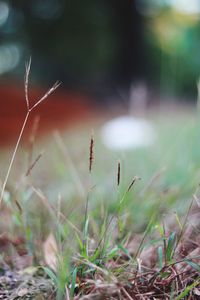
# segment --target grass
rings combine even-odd
[[[101,142],[97,125],[92,138],[88,142],[88,127],[63,134],[54,132],[49,142],[35,143],[29,148],[20,147],[20,142],[26,122],[22,129],[2,185],[1,230],[9,241],[8,245],[1,253],[2,266],[7,265],[14,270],[20,269],[22,273],[32,266],[36,277],[39,271],[42,278],[49,278],[52,283],[53,291],[47,298],[52,299],[198,299],[200,293],[199,206],[199,192],[200,164],[199,153],[200,145],[198,116],[193,113],[176,115],[176,119],[172,119],[153,117],[158,134],[157,143],[151,148],[126,152],[115,153],[104,148]],[[25,89],[27,113],[31,113],[28,98],[28,75],[31,67],[28,63],[25,80]],[[1,171],[7,169],[8,154],[6,150],[1,163],[2,167]],[[16,258],[20,257],[21,263],[16,264]],[[14,237],[21,238],[21,242],[17,242]],[[28,291],[23,297],[28,300]],[[41,149],[45,150],[41,157]]]

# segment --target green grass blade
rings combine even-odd
[[[200,266],[196,263],[188,259],[189,260],[185,260],[186,263],[188,264],[198,272],[200,273]]]
[[[76,267],[73,271],[72,276],[72,280],[71,284],[70,293],[71,297],[75,297],[74,296],[76,285],[77,270],[77,269]]]
[[[111,250],[108,254],[107,256],[107,260],[113,259],[118,253],[118,247],[115,247],[112,249]]]
[[[162,269],[163,265],[163,248],[164,247],[160,246],[158,248],[158,260],[160,269]]]
[[[129,251],[120,244],[118,246],[119,250],[121,250],[131,261],[133,259],[130,254]]]
[[[190,285],[187,286],[175,300],[180,300],[187,296],[192,289],[200,283],[200,279],[197,280]]]
[[[174,248],[176,244],[176,233],[175,232],[171,233],[171,234],[168,240],[166,251],[166,256],[167,262],[170,262],[173,257],[174,252]]]
[[[42,268],[44,271],[54,283],[57,287],[58,285],[58,279],[56,275],[52,270],[47,267],[42,267]]]

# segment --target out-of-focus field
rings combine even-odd
[[[100,131],[102,125],[107,117],[94,118],[73,129],[57,131],[51,130],[46,138],[44,137],[37,142],[37,137],[32,150],[29,146],[20,147],[7,186],[9,193],[17,198],[19,202],[27,201],[33,207],[41,204],[37,196],[29,187],[39,188],[49,201],[55,204],[60,199],[68,217],[75,220],[84,208],[84,202],[89,189],[93,186],[91,197],[91,206],[93,211],[104,203],[111,211],[116,203],[119,193],[125,189],[135,175],[141,176],[142,180],[138,182],[133,190],[127,197],[124,213],[130,212],[131,226],[137,230],[143,226],[151,215],[157,209],[171,213],[170,208],[184,214],[186,208],[192,195],[200,182],[200,125],[198,112],[191,108],[185,109],[177,106],[163,110],[148,112],[148,119],[152,121],[156,132],[156,139],[154,145],[145,148],[141,148],[125,151],[118,151],[108,150],[102,143]],[[13,148],[2,148],[0,160],[1,168],[1,179],[5,173]],[[91,176],[88,170],[89,148],[90,135],[93,129],[94,133],[95,144],[94,151],[94,162]],[[121,160],[121,188],[117,188],[117,161]],[[31,171],[28,177],[24,176],[31,164],[30,158],[33,162],[42,151],[42,156]],[[28,200],[22,200],[25,196]]]

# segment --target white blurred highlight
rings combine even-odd
[[[8,72],[13,69],[18,65],[20,58],[20,50],[18,46],[14,44],[6,44],[8,45],[4,45],[0,46],[0,74],[2,74]]]
[[[122,116],[107,122],[102,128],[101,132],[102,140],[105,146],[111,149],[116,150],[125,150],[137,148],[142,147],[146,147],[151,145],[154,143],[156,136],[155,130],[152,124],[144,119],[140,119],[129,116]]]
[[[170,3],[176,10],[186,14],[199,14],[200,12],[200,0],[169,0]]]

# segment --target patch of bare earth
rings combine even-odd
[[[5,270],[0,277],[0,299],[7,299],[11,300],[24,299],[33,299],[38,300],[51,299],[55,299],[55,290],[53,285],[51,281],[43,276],[35,276],[27,274],[20,274],[15,271]]]

